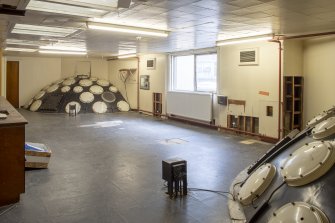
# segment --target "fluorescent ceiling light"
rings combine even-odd
[[[72,5],[85,7],[90,8],[101,9],[106,10],[106,8],[115,9],[117,8],[118,4],[118,0],[93,0],[95,1],[89,0],[45,0],[45,1],[54,3],[58,3],[68,5]]]
[[[13,29],[11,33],[20,34],[37,35],[44,36],[61,37],[65,37],[77,31],[77,29],[71,28],[64,28],[45,26],[32,25],[24,24],[16,24]]]
[[[86,52],[86,48],[73,47],[65,46],[50,45],[46,46],[43,46],[39,47],[40,49],[47,50],[52,50],[69,51]]]
[[[75,55],[85,55],[88,53],[86,52],[70,51],[64,51],[48,50],[39,50],[39,53],[46,54],[60,54]]]
[[[140,27],[130,26],[115,24],[100,23],[88,22],[87,24],[89,29],[102,30],[114,32],[128,33],[132,34],[143,35],[161,37],[166,37],[168,36],[168,32],[164,30],[160,30],[147,28]]]
[[[7,39],[6,42],[6,44],[22,45],[29,46],[39,46],[46,45],[49,43],[45,41],[34,41],[28,40],[12,39]]]
[[[227,45],[238,44],[251,42],[260,41],[271,40],[273,37],[269,35],[265,35],[267,36],[256,36],[244,38],[230,39],[225,40],[221,40],[217,41],[217,46],[222,46]]]
[[[7,51],[11,51],[24,52],[35,52],[38,50],[36,49],[22,48],[7,47],[3,50]]]
[[[122,55],[118,56],[118,59],[122,59],[129,58],[137,57],[137,55],[135,54],[129,54],[127,55]]]
[[[70,3],[73,1],[65,1],[69,4],[68,5],[50,2],[43,1],[31,0],[27,6],[26,9],[38,11],[42,11],[47,12],[59,14],[65,14],[78,16],[89,17],[101,17],[109,12],[110,11],[98,9],[85,7],[75,6]]]

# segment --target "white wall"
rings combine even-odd
[[[224,127],[227,127],[227,114],[259,117],[259,134],[277,138],[278,134],[278,71],[279,61],[278,44],[267,42],[257,42],[253,43],[234,45],[227,45],[219,48],[219,69],[220,73],[219,77],[218,94],[228,96],[229,99],[244,100],[246,101],[245,112],[242,106],[232,105],[228,107],[228,106],[217,105],[215,106],[218,111],[217,124]],[[258,48],[259,52],[259,65],[249,66],[239,66],[239,50],[244,49],[249,49],[252,48]],[[266,117],[266,106],[273,106],[273,117]],[[269,96],[259,95],[259,91],[269,92]]]
[[[61,60],[61,71],[62,77],[66,77],[73,76],[79,74],[81,74],[80,71],[86,70],[82,68],[85,66],[85,68],[87,64],[91,64],[91,75],[102,79],[107,79],[107,81],[109,76],[108,73],[108,63],[106,59],[104,58],[96,58],[74,57],[75,58],[68,57],[63,57]]]
[[[132,59],[112,60],[108,62],[109,79],[121,92],[125,97],[125,89],[123,84],[119,77],[119,70],[125,68],[127,69],[132,68],[137,68],[139,58],[139,68],[137,71],[141,77],[141,75],[150,75],[150,90],[138,89],[139,87],[137,77],[138,74],[136,72],[135,77],[127,83],[127,89],[128,97],[131,107],[131,108],[135,109],[139,108],[139,110],[151,113],[153,109],[153,92],[163,94],[163,114],[165,114],[166,102],[166,98],[165,98],[167,78],[168,58],[167,54],[149,54],[145,55],[141,55],[138,59]],[[156,57],[156,68],[152,70],[147,69],[146,65],[147,59],[151,59]],[[137,91],[139,90],[139,106],[137,106],[137,98],[138,96]]]
[[[328,109],[335,105],[335,89],[334,85],[335,81],[335,64],[334,60],[335,56],[335,37],[330,38],[328,37],[326,38],[321,38],[305,41],[304,46],[304,56],[303,60],[304,64],[303,66],[304,74],[304,121],[305,123],[316,115],[323,111]]]
[[[163,104],[162,113],[166,115],[166,91],[168,72],[168,54],[148,54],[140,56],[140,75],[149,75],[150,81],[150,90],[144,90],[140,89],[139,97],[140,104],[139,109],[143,111],[152,112],[153,110],[153,93],[162,93],[162,97]],[[146,65],[147,59],[151,59],[156,58],[156,68],[152,70],[147,69]]]
[[[137,105],[138,83],[138,62],[137,58],[131,58],[127,59],[117,60],[112,60],[108,62],[108,67],[109,79],[112,84],[117,87],[126,100],[128,96],[128,101],[132,109],[137,109],[138,105]],[[122,69],[137,69],[129,78],[126,82],[127,93],[126,95],[126,91],[124,83],[120,78],[120,74],[119,70]]]
[[[24,105],[28,101],[41,90],[41,89],[55,81],[61,79],[61,58],[52,58],[30,57],[15,57],[9,56],[11,57],[6,57],[6,61],[19,61],[19,102],[20,106]]]
[[[283,68],[284,70],[283,75],[286,76],[302,76],[303,70],[303,41],[301,40],[291,39],[293,40],[285,40],[283,44]]]

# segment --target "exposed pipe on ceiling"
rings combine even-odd
[[[317,33],[307,34],[291,36],[284,36],[286,35],[280,36],[281,35],[276,36],[277,38],[277,40],[285,40],[294,39],[303,38],[316,37],[330,35],[335,35],[335,31],[333,31],[329,32]]]

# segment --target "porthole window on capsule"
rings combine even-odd
[[[253,173],[250,176],[243,185],[240,190],[238,194],[238,199],[240,203],[244,205],[248,205],[250,204],[266,190],[272,181],[274,177],[276,172],[276,167],[273,165],[268,163],[261,166]]]
[[[313,138],[318,140],[320,139],[324,139],[335,135],[335,117],[331,117],[321,122],[314,127],[312,131]]]
[[[304,202],[291,202],[281,207],[273,213],[268,222],[269,223],[296,223],[300,222],[313,223],[330,223],[329,220],[325,214],[318,208],[314,206]]]
[[[324,141],[326,142],[319,141],[309,143],[301,147],[295,151],[285,160],[281,169],[281,174],[289,186],[299,186],[307,184],[321,177],[332,167],[335,162],[335,152],[334,154],[335,142],[333,141]]]

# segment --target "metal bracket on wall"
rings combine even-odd
[[[229,106],[230,104],[241,105],[244,107],[244,113],[245,111],[246,101],[244,100],[238,100],[232,99],[228,99],[228,108],[229,110]]]

